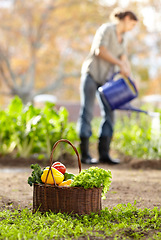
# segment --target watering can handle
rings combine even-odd
[[[125,75],[121,74],[121,73],[122,72],[118,71],[114,73],[113,73],[110,79],[109,80],[109,81],[113,81],[114,77],[118,74],[124,75],[123,76]],[[131,81],[132,81],[130,77],[126,77]]]
[[[113,73],[111,77],[108,81],[113,81],[114,77],[121,72],[119,71],[114,73]]]

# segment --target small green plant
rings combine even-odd
[[[127,205],[121,204],[118,205],[112,209],[104,208],[100,214],[93,213],[89,215],[80,216],[76,215],[58,213],[58,214],[51,213],[41,214],[39,211],[34,214],[28,209],[9,211],[11,210],[4,210],[0,212],[0,239],[12,240],[16,239],[25,240],[33,239],[34,240],[39,240],[62,239],[66,240],[81,239],[112,239],[116,240],[123,239],[140,239],[153,240],[151,239],[160,240],[161,238],[161,209],[156,208],[152,209],[139,209],[134,205],[128,203]]]

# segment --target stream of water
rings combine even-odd
[[[161,151],[161,134],[160,119],[160,113],[158,112],[152,112],[148,114],[150,115],[152,119],[151,126],[151,146],[157,149],[158,149],[158,153],[160,153]]]

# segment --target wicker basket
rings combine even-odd
[[[54,185],[50,185],[45,183],[46,184],[34,184],[33,195],[33,212],[39,211],[44,212],[51,211],[56,213],[60,212],[65,213],[70,213],[82,215],[83,214],[89,214],[92,212],[99,212],[102,208],[101,202],[101,198],[102,188],[95,188],[85,189],[82,187],[73,187],[57,186],[56,183]],[[52,174],[51,167],[53,163],[53,153],[57,145],[61,142],[65,142],[71,145],[73,148],[77,156],[78,160],[79,172],[81,172],[81,163],[77,149],[73,146],[71,142],[65,139],[61,139],[54,144],[51,154],[50,159],[50,167],[46,178],[46,182],[48,177],[49,172],[50,170]],[[53,174],[52,175],[55,183],[55,180]]]

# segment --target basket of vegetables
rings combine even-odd
[[[52,150],[50,158],[50,166],[42,170],[38,164],[30,165],[33,170],[31,175],[28,179],[28,183],[32,186],[33,184],[33,212],[36,212],[38,210],[44,213],[45,212],[51,211],[56,213],[60,212],[65,213],[70,213],[82,215],[83,214],[89,214],[92,212],[99,212],[102,208],[101,197],[105,198],[105,194],[109,189],[111,181],[111,172],[97,167],[91,167],[88,169],[81,171],[81,163],[79,155],[77,149],[69,140],[61,139],[55,143]],[[66,167],[62,163],[58,162],[53,162],[53,154],[56,147],[60,142],[65,142],[71,145],[75,152],[77,156],[79,172],[77,175],[72,174],[67,172]]]

